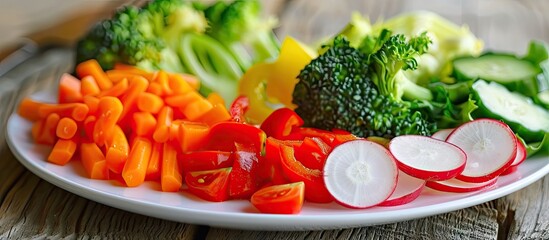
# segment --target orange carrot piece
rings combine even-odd
[[[164,96],[162,89],[162,86],[157,82],[150,82],[149,86],[146,91],[147,92],[148,92],[161,97]]]
[[[109,96],[118,97],[124,94],[127,90],[129,86],[128,81],[127,79],[122,79],[122,80],[118,82],[112,87],[99,93],[98,96],[99,98],[105,96]]]
[[[155,142],[152,147],[152,151],[149,163],[147,168],[146,175],[145,179],[148,180],[154,181],[155,180],[159,180],[161,172],[162,160],[163,143],[157,143]]]
[[[104,145],[107,139],[109,139],[112,134],[118,120],[119,120],[123,110],[123,106],[121,102],[118,98],[114,97],[107,96],[101,98],[99,102],[97,113],[97,118],[96,122],[94,126],[93,135],[93,140],[97,145],[102,146]]]
[[[169,76],[171,78],[180,78],[186,81],[193,89],[198,90],[200,87],[200,82],[196,76],[188,74],[182,73],[170,73]]]
[[[123,107],[124,105],[123,111],[121,115],[120,120],[124,120],[130,112],[134,112],[137,108],[136,104],[138,96],[147,89],[149,83],[148,80],[140,76],[138,76],[130,79],[128,88],[125,94],[121,97],[120,102],[121,100]]]
[[[115,84],[125,79],[131,78],[137,76],[141,76],[141,75],[125,71],[126,70],[108,70],[110,71],[106,71],[106,74],[109,79]]]
[[[97,84],[101,90],[105,90],[110,88],[114,85],[113,84],[109,78],[107,76],[99,64],[96,59],[92,59],[85,61],[77,65],[75,70],[77,74],[81,79],[87,76],[92,76],[96,80]]]
[[[177,74],[170,74],[172,75],[168,75],[168,81],[169,87],[173,92],[173,94],[184,94],[195,90],[181,75]]]
[[[73,119],[79,122],[84,120],[87,116],[89,112],[89,108],[86,104],[82,103],[63,103],[61,104],[43,104],[38,110],[39,116],[43,118],[53,113],[55,113],[62,117],[68,117]]]
[[[210,102],[203,98],[200,99],[192,102],[191,102],[184,107],[182,111],[186,118],[192,121],[196,121],[197,120],[203,115],[209,111],[213,108],[213,106]]]
[[[169,140],[169,130],[173,120],[173,110],[172,108],[168,106],[164,106],[159,113],[157,119],[157,124],[155,130],[153,134],[153,139],[157,142],[163,143]]]
[[[178,162],[177,157],[177,151],[175,147],[170,143],[166,142],[163,147],[162,165],[161,172],[161,187],[163,192],[176,192],[181,188],[182,184],[182,176],[179,170]]]
[[[89,116],[84,120],[84,124],[83,124],[85,139],[87,139],[91,141],[93,141],[93,136],[94,128],[96,121],[96,117],[92,115],[90,116]]]
[[[99,98],[96,97],[92,95],[85,95],[83,98],[83,102],[88,106],[89,110],[88,115],[95,115],[97,111],[99,103]]]
[[[122,129],[117,125],[114,126],[111,138],[107,139],[106,144],[106,156],[107,166],[112,172],[117,173],[121,173],[123,169],[129,154],[129,146],[128,141]]]
[[[65,117],[60,119],[57,125],[56,130],[56,135],[58,138],[65,139],[70,139],[74,137],[78,129],[77,123],[72,119],[70,118]]]
[[[189,103],[203,99],[203,98],[198,92],[194,91],[185,94],[179,95],[174,95],[166,97],[165,96],[165,100],[166,104],[173,107],[182,108],[184,109]]]
[[[209,132],[209,126],[204,123],[194,122],[186,122],[179,123],[179,144],[180,142],[182,152],[184,153],[198,150],[204,143],[207,139],[207,136]]]
[[[28,97],[24,97],[26,98],[23,98],[19,105],[19,107],[17,113],[22,117],[30,121],[37,121],[44,118],[39,113],[39,109],[46,104],[32,99]]]
[[[36,143],[41,144],[47,144],[51,145],[55,144],[57,139],[56,132],[57,126],[60,119],[59,115],[55,113],[53,113],[49,115],[44,119],[43,119],[40,127],[38,131],[38,135],[35,138]]]
[[[181,123],[185,122],[185,121],[181,119],[175,119],[177,120],[173,120],[169,128],[169,140],[167,141],[179,141],[179,129]]]
[[[170,88],[169,81],[169,77],[167,73],[161,70],[157,72],[153,81],[159,83],[161,87],[163,95],[171,95],[173,94],[173,90]]]
[[[230,120],[231,116],[225,106],[221,104],[216,104],[207,112],[201,116],[198,120],[199,122],[203,122],[211,126],[215,125],[217,123]]]
[[[81,88],[81,84],[80,80],[71,75],[65,72],[61,77],[59,81],[58,90],[58,103],[68,103],[81,102],[82,100]]]
[[[140,137],[136,137],[132,145],[129,156],[125,165],[122,172],[122,176],[128,187],[134,187],[139,185],[143,183],[145,179],[146,173],[152,150],[152,146],[151,141],[146,138]]]
[[[148,137],[152,137],[154,132],[156,128],[157,122],[156,118],[150,113],[146,112],[137,112],[133,114],[132,128],[134,133],[138,136]]]
[[[81,93],[83,96],[87,96],[90,95],[95,96],[100,93],[101,90],[100,89],[96,81],[93,76],[89,75],[84,77],[80,80],[81,82]]]
[[[109,179],[109,172],[106,159],[103,153],[99,147],[95,143],[91,142],[87,142],[80,145],[80,156],[82,164],[88,175],[92,179],[102,179],[104,180]]]
[[[152,93],[146,92],[141,92],[137,99],[137,107],[139,111],[153,113],[153,114],[157,114],[164,105],[164,102],[161,97]]]
[[[48,157],[47,160],[49,162],[60,165],[64,165],[69,162],[72,158],[75,152],[77,147],[77,143],[75,140],[69,139],[59,139],[55,144]]]
[[[223,98],[218,93],[212,92],[207,96],[207,100],[213,105],[225,105],[225,102]]]

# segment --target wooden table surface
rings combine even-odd
[[[549,239],[549,176],[544,177],[525,188],[502,198],[468,208],[434,216],[402,222],[376,226],[318,231],[275,232],[271,231],[249,231],[193,225],[154,218],[120,210],[80,197],[55,186],[39,178],[20,164],[6,146],[4,141],[0,141],[0,239],[55,239],[60,238],[81,239],[246,239],[251,238],[274,239]],[[455,22],[468,24],[475,33],[485,41],[488,48],[502,49],[523,52],[528,41],[533,38],[549,41],[549,18],[545,13],[549,12],[549,1],[538,0],[520,1],[508,0],[430,1],[426,0],[408,1],[342,1],[278,0],[265,2],[266,11],[281,18],[278,36],[289,34],[307,42],[334,32],[345,24],[353,10],[368,13],[373,19],[392,16],[403,11],[423,9],[436,11]],[[53,83],[55,77],[71,68],[73,59],[58,56],[71,56],[71,51],[55,49],[40,54],[0,78],[0,139],[4,139],[6,118],[13,110],[18,100],[34,91]],[[39,40],[48,39],[49,34],[58,34],[65,43],[71,43],[79,34],[74,34],[67,38],[67,32],[80,32],[95,19],[105,15],[108,9],[125,1],[100,1],[102,10],[76,24],[73,16],[40,29],[32,29],[20,32]],[[93,1],[80,0],[80,4],[89,4]],[[0,2],[0,9],[6,9],[5,2]],[[16,4],[21,1],[5,0],[9,3]]]

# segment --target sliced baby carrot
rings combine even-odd
[[[81,88],[81,84],[80,80],[71,75],[65,72],[61,77],[59,81],[58,90],[58,103],[66,103],[81,102],[82,98]]]
[[[176,148],[170,143],[166,142],[163,146],[162,162],[161,175],[161,185],[162,191],[167,192],[175,192],[179,190],[182,185],[182,176],[178,165],[177,152]]]
[[[75,140],[69,139],[58,139],[50,153],[47,159],[48,161],[49,162],[60,165],[64,165],[69,162],[72,158],[75,152],[77,147],[77,143]]]
[[[141,93],[140,93],[137,99],[137,107],[139,111],[153,113],[153,114],[157,114],[164,105],[164,102],[162,98],[155,94],[147,92],[143,92]]]
[[[105,142],[112,134],[118,120],[119,120],[123,110],[123,106],[121,102],[118,98],[114,97],[107,96],[101,98],[99,102],[97,113],[97,118],[96,122],[94,126],[93,135],[93,140],[97,145],[102,146],[106,143]]]
[[[124,120],[129,113],[133,112],[137,109],[136,102],[139,95],[147,89],[149,82],[148,80],[140,76],[132,77],[129,81],[129,86],[126,92],[120,99],[124,107],[121,115],[120,120]]]
[[[84,78],[85,76],[89,76],[91,75],[96,80],[97,84],[101,90],[105,90],[110,88],[114,85],[113,84],[109,78],[107,76],[99,64],[96,59],[92,59],[85,61],[78,64],[75,69],[77,74],[80,78]]]
[[[83,96],[87,96],[90,95],[94,96],[100,93],[101,90],[100,89],[96,81],[93,76],[89,75],[84,77],[80,80],[81,82],[81,93]]]
[[[174,95],[166,97],[165,96],[165,100],[166,104],[172,107],[182,108],[186,107],[189,103],[199,100],[203,99],[203,98],[198,92],[194,91],[190,92],[188,92],[184,94],[178,95]]]
[[[188,92],[195,91],[191,85],[179,74],[170,74],[172,75],[168,75],[168,81],[169,87],[173,92],[173,94],[184,94]]]
[[[128,80],[126,79],[122,79],[122,80],[118,82],[112,87],[99,93],[98,96],[99,98],[105,96],[109,96],[118,97],[124,94],[127,90],[129,86]]]
[[[121,173],[123,169],[129,154],[129,146],[128,141],[125,134],[119,126],[115,125],[111,137],[107,139],[106,144],[106,156],[107,166],[112,172],[117,173]]]
[[[38,110],[39,116],[43,118],[53,113],[57,114],[61,117],[69,117],[79,122],[84,120],[87,116],[89,112],[89,108],[86,104],[82,103],[64,103],[60,104],[43,104]]]
[[[95,115],[97,111],[99,103],[99,98],[96,97],[92,95],[85,95],[83,98],[83,102],[88,106],[89,110],[88,115]]]
[[[157,96],[161,96],[160,97],[164,96],[162,89],[162,86],[157,82],[150,82],[150,83],[146,91],[147,92],[151,93]]]
[[[78,129],[77,123],[72,119],[70,118],[65,117],[60,119],[57,125],[56,130],[56,135],[58,138],[65,139],[70,139],[74,137]]]
[[[212,92],[207,96],[207,100],[213,105],[225,105],[225,102],[223,98],[218,94],[214,92]]]
[[[150,113],[146,112],[137,112],[133,114],[132,129],[136,136],[151,137],[152,137],[154,132],[156,128],[157,122],[156,118]]]
[[[216,104],[207,112],[200,117],[197,121],[206,123],[210,126],[212,126],[220,122],[227,121],[231,119],[231,116],[225,106],[221,104]]]
[[[107,166],[107,162],[103,153],[99,147],[94,143],[92,142],[80,143],[80,156],[82,164],[87,173],[90,178],[95,179],[102,179],[104,180],[109,179],[109,171]]]
[[[122,172],[122,176],[124,180],[128,187],[134,187],[139,185],[143,183],[145,179],[147,169],[151,154],[152,148],[151,141],[146,138],[140,137],[136,137],[132,145],[129,156],[125,165]]]
[[[33,121],[37,121],[43,118],[44,117],[39,114],[39,109],[46,104],[32,99],[28,97],[24,97],[21,101],[19,105],[17,113],[22,117],[28,120]]]
[[[194,90],[198,90],[200,87],[200,82],[196,76],[188,74],[182,73],[169,73],[169,77],[172,78],[180,78],[187,82],[191,88],[192,87]]]
[[[151,156],[149,162],[146,173],[146,180],[152,180],[150,181],[159,180],[160,178],[162,162],[162,159],[163,143],[155,143],[157,142],[153,143]]]
[[[200,99],[192,102],[191,102],[184,107],[183,111],[182,111],[186,118],[192,121],[196,121],[197,120],[203,115],[209,111],[213,108],[213,106],[210,102],[203,98]]]
[[[85,119],[83,124],[84,132],[85,137],[84,138],[90,141],[93,141],[93,136],[94,128],[96,121],[97,120],[95,116],[91,115],[92,116],[89,116]]]
[[[169,140],[169,133],[170,125],[172,124],[173,116],[173,110],[172,108],[168,106],[164,106],[159,113],[157,119],[157,124],[155,128],[155,130],[153,134],[153,138],[156,142],[160,142],[163,143]]]
[[[59,115],[55,113],[52,113],[42,120],[41,126],[39,127],[37,136],[35,138],[36,143],[41,144],[47,144],[51,145],[55,144],[56,140],[57,140],[56,133],[57,126],[60,119]]]
[[[161,70],[157,72],[153,81],[159,83],[161,87],[163,95],[172,95],[173,93],[173,91],[170,87],[169,82],[169,78],[168,74],[164,71]]]
[[[186,122],[179,123],[179,141],[181,148],[182,152],[185,153],[198,150],[203,145],[207,138],[209,131],[209,126],[204,123],[196,122]]]

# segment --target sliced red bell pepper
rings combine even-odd
[[[284,173],[282,169],[281,162],[281,156],[280,145],[297,146],[301,145],[302,141],[284,140],[279,140],[272,137],[268,137],[266,141],[266,153],[263,161],[260,165],[260,169],[259,174],[261,178],[262,185],[275,185],[284,184],[289,182]]]
[[[227,200],[228,198],[229,175],[231,171],[231,168],[223,168],[214,170],[202,171],[188,172],[185,176],[185,181],[188,187],[188,191],[197,196],[205,200],[219,202]]]
[[[296,159],[302,163],[306,167],[312,169],[317,169],[322,170],[324,166],[325,161],[329,152],[331,151],[331,147],[320,138],[318,137],[305,137],[301,145],[295,147],[295,155]]]
[[[277,139],[284,139],[291,134],[292,130],[296,127],[301,127],[304,123],[303,119],[292,110],[288,108],[281,108],[276,110],[267,117],[263,122],[260,127],[268,135],[266,136],[271,136]]]
[[[236,151],[234,153],[234,160],[232,170],[229,176],[230,185],[229,186],[229,195],[231,198],[242,199],[250,198],[253,193],[259,189],[259,175],[258,177],[259,164],[262,159],[252,146],[238,143],[234,143],[236,147]]]
[[[200,171],[211,170],[230,167],[233,165],[233,158],[231,152],[225,151],[196,151],[198,152],[193,152],[179,155],[182,168],[184,172]]]
[[[319,203],[325,203],[333,201],[333,197],[328,191],[325,185],[322,171],[317,169],[311,169],[304,166],[301,162],[297,161],[294,155],[294,148],[286,145],[281,145],[282,164],[282,168],[284,172],[290,181],[293,182],[303,181],[305,184],[305,198],[307,201]]]
[[[233,121],[243,123],[245,122],[245,114],[249,108],[250,102],[249,103],[249,98],[245,96],[238,96],[232,103],[230,107],[229,112],[233,120]]]
[[[235,143],[237,143],[254,146],[255,151],[264,157],[265,142],[266,140],[266,134],[260,129],[252,125],[235,122],[220,122],[211,127],[205,142],[204,146],[201,147],[201,150],[209,150],[228,151],[230,152],[235,151]]]
[[[303,127],[294,127],[294,128],[291,133],[287,138],[288,139],[298,140],[302,140],[306,137],[318,137],[322,139],[323,141],[329,145],[331,145],[335,138],[335,133],[325,130],[315,128]]]

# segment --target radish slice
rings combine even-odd
[[[507,175],[512,173],[518,169],[518,165],[519,165],[526,160],[527,154],[526,149],[522,141],[517,140],[517,152],[514,160],[511,164],[501,175]]]
[[[511,129],[503,122],[491,119],[478,119],[473,121],[466,123],[455,129],[448,137],[446,141],[456,145],[466,153],[467,157],[466,165],[464,171],[455,178],[468,182],[485,182],[498,176],[508,168],[515,158],[517,149],[517,141],[515,136]]]
[[[324,168],[324,179],[327,189],[337,202],[347,207],[356,208],[365,208],[377,205],[387,199],[393,192],[396,186],[398,170],[396,163],[389,151],[379,144],[367,140],[361,139],[346,142],[334,148],[327,158]]]
[[[453,178],[459,174],[464,170],[467,158],[464,152],[459,148],[452,144],[443,141],[428,137],[416,135],[404,135],[393,138],[389,144],[389,149],[397,161],[400,170],[414,177],[431,181],[436,181],[447,180]]]
[[[497,183],[497,177],[485,182],[473,183],[461,181],[456,178],[444,181],[430,181],[426,183],[426,186],[433,189],[446,192],[460,193],[471,192],[480,190],[492,187]]]
[[[385,201],[378,205],[381,206],[393,206],[402,205],[410,202],[416,199],[421,193],[425,186],[426,182],[425,180],[419,179],[411,176],[399,170],[397,183],[394,193]]]
[[[441,129],[434,133],[431,137],[440,140],[445,141],[446,139],[451,133],[454,129],[455,128],[452,128],[448,129]]]

